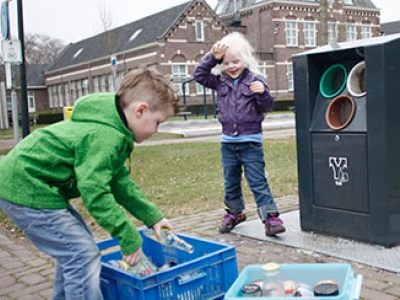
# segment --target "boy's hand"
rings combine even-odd
[[[139,261],[141,257],[142,253],[142,248],[140,247],[137,251],[129,255],[125,255],[123,258],[123,259],[127,264],[131,266],[136,265]]]
[[[165,218],[164,218],[152,226],[152,228],[155,232],[158,240],[160,241],[162,239],[161,232],[162,228],[165,228],[169,230],[173,230],[173,228],[169,221]]]
[[[219,60],[222,59],[225,54],[228,47],[227,46],[227,45],[216,42],[212,47],[211,52],[214,57]]]
[[[254,81],[250,86],[250,90],[254,93],[256,93],[261,94],[265,92],[265,88],[263,84],[259,81]]]

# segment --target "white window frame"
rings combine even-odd
[[[66,106],[71,106],[71,101],[70,92],[69,85],[68,83],[64,83],[63,85],[64,89],[65,99]]]
[[[101,92],[107,92],[107,86],[106,77],[105,75],[101,75],[100,78],[100,88]]]
[[[129,43],[130,42],[136,39],[137,36],[141,33],[143,29],[141,28],[139,29],[138,29],[133,33],[129,39]]]
[[[28,90],[27,95],[28,108],[28,112],[34,112],[36,111],[35,102],[34,91],[30,90]]]
[[[80,98],[83,96],[82,89],[82,81],[80,80],[76,80],[75,83],[76,85],[77,97]]]
[[[357,28],[355,24],[347,24],[346,29],[346,41],[353,41],[357,40]]]
[[[76,89],[75,83],[76,82],[72,81],[70,83],[70,89],[73,103],[75,103],[75,102],[77,98]]]
[[[174,64],[172,65],[171,66],[171,71],[173,82],[174,89],[177,90],[183,95],[183,91],[182,84],[184,80],[188,77],[188,66],[185,64]],[[186,85],[186,90],[187,94],[190,94],[190,90],[189,85],[190,84]]]
[[[93,87],[93,92],[96,93],[100,92],[99,80],[99,76],[94,76],[92,77]]]
[[[196,95],[202,95],[204,94],[204,90],[205,88],[206,95],[210,95],[212,94],[212,90],[201,85],[202,84],[196,83]]]
[[[287,73],[288,87],[288,91],[293,91],[294,89],[294,83],[293,70],[293,66],[292,64],[288,64],[287,67]]]
[[[361,38],[364,39],[371,38],[372,36],[372,26],[370,25],[362,25],[361,28]]]
[[[83,95],[85,95],[89,94],[89,80],[86,78],[82,80],[82,91]]]
[[[291,20],[285,22],[286,42],[286,46],[291,47],[297,47],[298,45],[298,22],[296,21]]]
[[[59,104],[59,100],[57,90],[57,86],[55,85],[52,86],[53,102],[53,107],[57,108],[60,107]]]
[[[196,20],[195,24],[196,40],[199,41],[203,41],[205,40],[204,35],[204,24],[202,20]]]
[[[266,79],[267,79],[266,68],[266,66],[264,65],[260,65],[257,67],[261,75],[262,76]]]
[[[304,42],[306,47],[315,47],[316,45],[316,29],[315,22],[307,21],[303,23],[304,29]]]
[[[59,101],[59,107],[63,107],[64,103],[63,89],[60,83],[58,86],[57,84],[57,90]]]
[[[328,22],[328,44],[337,42],[337,26],[336,22]]]

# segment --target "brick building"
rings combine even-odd
[[[379,11],[370,0],[277,0],[273,1],[255,0],[219,0],[215,11],[220,17],[224,24],[230,24],[236,27],[245,34],[252,44],[260,61],[260,66],[264,68],[269,86],[275,97],[281,100],[293,98],[293,88],[292,55],[323,45],[379,36]]]
[[[157,69],[163,73],[172,75],[172,79],[177,88],[182,88],[182,82],[189,79],[193,73],[196,62],[209,50],[212,44],[228,32],[214,12],[204,0],[193,0],[139,20],[92,37],[69,45],[55,61],[45,75],[49,93],[50,107],[56,108],[73,105],[76,99],[88,93],[99,92],[115,91],[121,78],[128,72],[142,65],[146,65]],[[191,104],[202,101],[202,89],[193,82],[186,86],[186,94],[192,96]]]
[[[271,90],[277,100],[293,100],[293,92],[292,55],[326,44],[379,36],[379,11],[370,0],[219,0],[214,12],[204,0],[193,0],[180,5],[70,45],[60,55],[45,74],[46,85],[49,93],[49,104],[51,108],[56,108],[73,105],[76,99],[85,94],[102,91],[114,91],[118,85],[119,80],[130,70],[138,67],[143,64],[153,67],[165,74],[171,74],[176,87],[182,89],[184,82],[190,80],[197,62],[209,51],[213,43],[231,31],[239,31],[245,34],[251,42],[260,61],[260,69],[265,75]],[[203,96],[207,94],[207,103],[212,102],[209,91],[205,91],[193,82],[188,82],[185,86],[185,100],[188,105],[203,104]],[[111,68],[110,58],[116,64]]]

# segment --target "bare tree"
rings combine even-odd
[[[99,31],[102,32],[106,32],[110,30],[112,28],[113,24],[110,8],[110,5],[105,3],[104,2],[102,8],[99,4],[98,8],[98,12],[99,20],[98,19],[99,26]]]
[[[55,38],[42,34],[25,34],[25,56],[27,64],[41,64],[52,63],[57,56],[62,52],[66,45],[59,39]]]

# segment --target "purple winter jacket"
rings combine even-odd
[[[233,136],[255,134],[262,132],[262,122],[267,112],[271,111],[274,103],[274,99],[271,95],[265,80],[262,76],[256,75],[245,69],[238,79],[239,79],[235,87],[232,78],[224,74],[214,76],[211,72],[212,68],[217,65],[220,61],[215,58],[210,52],[202,58],[195,70],[194,77],[197,82],[206,87],[217,91],[217,96],[218,118],[222,126],[222,132],[227,135]],[[255,81],[261,81],[265,86],[265,92],[262,94],[255,94],[250,89],[250,84]]]

